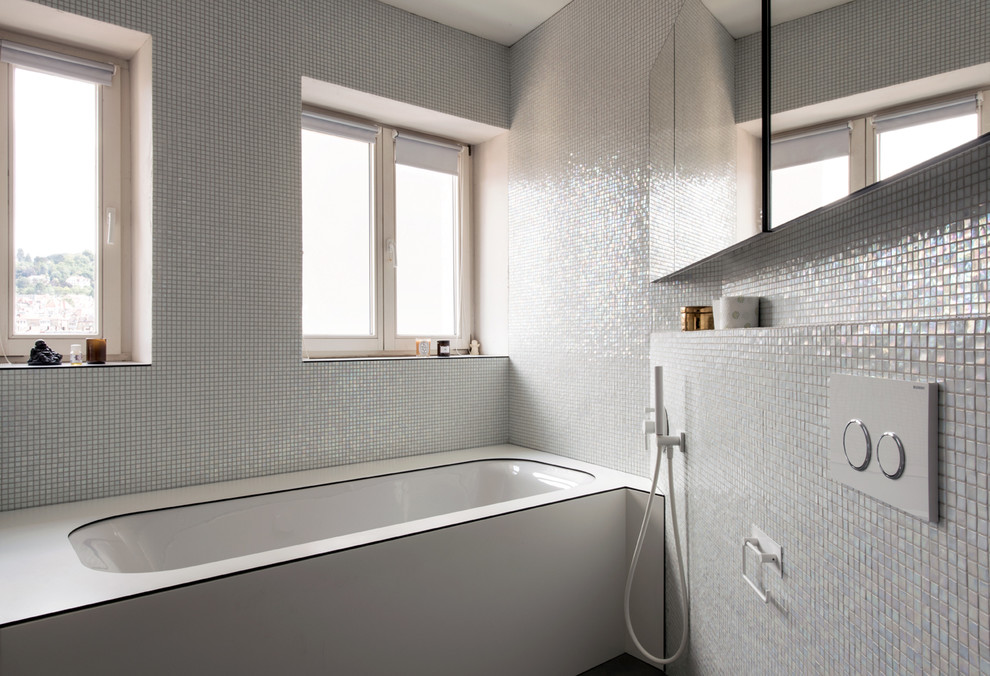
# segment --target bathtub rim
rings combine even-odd
[[[557,464],[529,459],[493,456],[489,458],[480,458],[458,462],[453,462],[364,476],[359,476],[341,480],[328,481],[316,484],[278,489],[243,495],[236,495],[188,503],[165,506],[111,515],[76,527],[66,535],[71,538],[75,532],[95,524],[114,519],[189,507],[226,502],[252,497],[270,496],[297,491],[351,483],[359,481],[397,476],[439,468],[502,460],[511,461],[515,460],[533,462],[561,469],[580,472],[591,477],[591,481],[579,485],[593,482],[597,478],[595,474],[586,470],[580,470],[557,463]],[[503,504],[515,500],[509,500],[492,504]],[[574,489],[562,489],[570,491]]]
[[[620,489],[649,490],[649,479],[577,460],[508,444],[450,451],[179,488],[46,506],[0,513],[0,628],[73,611],[296,561],[513,513]],[[151,511],[200,502],[234,498],[369,477],[490,459],[529,460],[594,475],[593,481],[567,490],[546,493],[346,535],[169,571],[112,575],[85,567],[79,560],[67,534],[83,525],[132,511]],[[127,505],[144,505],[142,510]]]

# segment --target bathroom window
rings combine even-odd
[[[2,185],[2,226],[0,292],[4,304],[0,326],[5,356],[25,357],[36,340],[42,339],[67,358],[71,343],[82,343],[88,337],[107,337],[110,354],[121,352],[121,225],[123,218],[121,177],[126,128],[121,92],[126,69],[116,60],[68,49],[53,49],[34,40],[0,40],[0,122],[6,130],[0,141],[0,161],[9,180]]]
[[[849,125],[841,125],[836,127],[821,129],[792,136],[775,141],[771,153],[772,175],[772,199],[771,214],[773,228],[843,197],[849,193],[850,135]]]
[[[465,145],[310,109],[302,113],[303,336],[305,357],[412,354],[417,338],[449,339],[453,348],[467,347],[465,270],[467,261],[465,199],[468,152]]]
[[[836,200],[867,185],[890,177],[975,138],[987,130],[981,93],[909,105],[895,110],[850,120],[822,128],[785,133],[773,140],[771,155],[772,172],[771,209],[772,225],[775,227]]]
[[[872,119],[876,142],[876,180],[882,180],[960,145],[979,136],[980,132],[978,99],[974,95],[962,100],[941,102],[888,115],[877,115]]]

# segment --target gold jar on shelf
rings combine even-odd
[[[712,306],[686,306],[681,308],[681,325],[682,331],[714,330],[714,322]]]

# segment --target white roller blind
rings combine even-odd
[[[930,105],[919,109],[885,115],[879,115],[874,118],[874,123],[877,133],[881,133],[962,116],[978,113],[977,97],[973,95],[960,100],[948,101]]]
[[[771,161],[772,169],[781,169],[839,157],[848,156],[850,152],[850,129],[848,123],[843,125],[820,130],[774,142],[771,148]]]
[[[303,111],[301,118],[301,125],[303,129],[329,134],[358,141],[369,143],[374,141],[378,132],[378,127],[370,124],[336,118]]]
[[[458,175],[458,159],[462,147],[458,144],[435,141],[400,133],[395,140],[395,159],[396,163],[453,175]]]
[[[107,86],[111,84],[115,69],[114,64],[85,59],[43,49],[3,40],[0,43],[0,61],[24,68],[101,85]]]

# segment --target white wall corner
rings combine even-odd
[[[152,41],[149,37],[130,61],[131,81],[130,97],[131,115],[131,206],[130,241],[131,245],[130,268],[130,350],[134,361],[150,363],[152,359],[152,290],[153,286],[152,265],[153,164],[152,101]]]
[[[474,146],[474,192],[475,264],[475,337],[481,344],[483,354],[507,355],[509,350],[508,339],[508,132]]]

